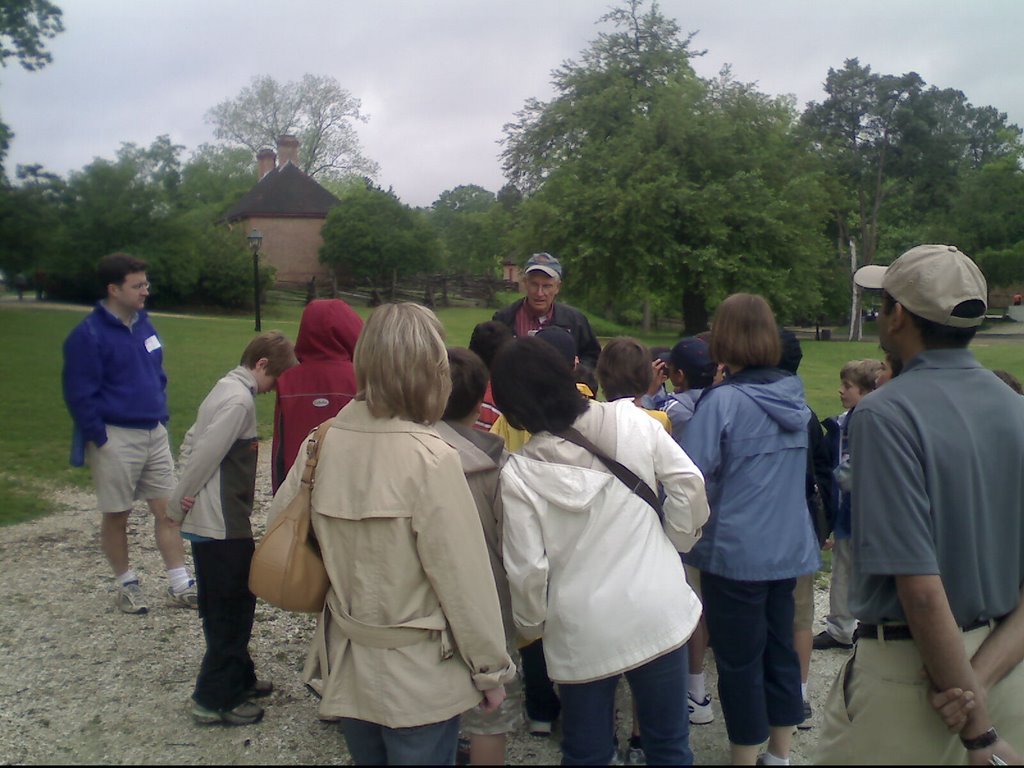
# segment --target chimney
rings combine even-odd
[[[257,162],[257,166],[258,180],[262,179],[265,175],[276,167],[276,153],[271,149],[266,148],[259,150],[256,156]]]
[[[299,163],[298,150],[299,152],[299,141],[294,135],[283,135],[278,138],[278,166],[281,167],[287,162],[291,162],[298,167]]]

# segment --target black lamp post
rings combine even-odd
[[[260,304],[259,253],[263,237],[260,231],[254,228],[247,237],[253,256],[254,301],[255,313],[255,332],[261,332]]]

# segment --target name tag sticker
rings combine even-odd
[[[151,353],[158,349],[162,346],[160,341],[158,337],[154,334],[145,340],[144,344],[147,351]]]

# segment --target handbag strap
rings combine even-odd
[[[315,430],[311,432],[306,442],[307,460],[302,479],[302,483],[308,486],[311,491],[315,481],[315,472],[318,462],[319,456],[327,431],[333,422],[333,417],[319,425]]]
[[[660,520],[663,520],[663,510],[657,495],[645,481],[637,476],[634,472],[616,460],[608,456],[572,426],[562,431],[554,434],[564,439],[587,450],[599,459],[608,468],[610,472],[653,509]]]

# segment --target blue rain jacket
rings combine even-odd
[[[705,390],[683,434],[683,448],[704,473],[711,512],[703,537],[685,557],[686,563],[716,575],[740,581],[766,581],[792,578],[818,570],[820,563],[817,542],[807,510],[805,491],[809,410],[805,402],[802,382],[794,375],[776,369],[756,368],[743,370],[719,386]]]

